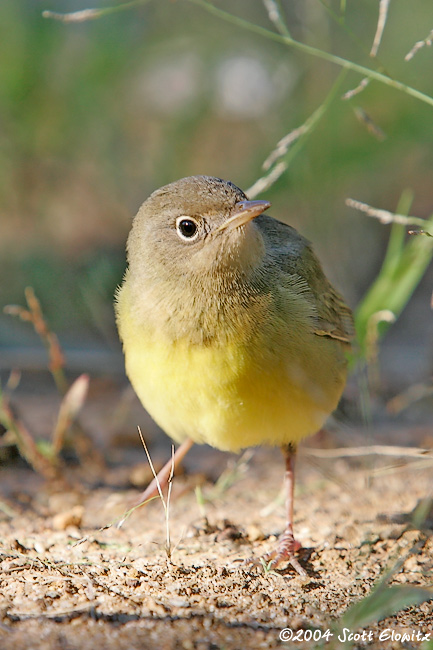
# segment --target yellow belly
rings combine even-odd
[[[298,359],[286,348],[282,348],[281,358],[270,364],[265,355],[254,353],[238,340],[232,339],[226,344],[192,345],[184,340],[169,342],[155,332],[149,332],[138,323],[130,313],[122,313],[119,319],[119,328],[124,347],[127,374],[137,394],[147,411],[165,432],[178,442],[188,437],[199,443],[206,443],[220,449],[236,451],[242,448],[262,444],[279,445],[296,441],[319,430],[329,413],[336,407],[344,385],[345,371],[340,359],[338,366],[333,349],[334,343],[310,335],[317,349]],[[323,360],[318,357],[323,351]],[[321,369],[321,360],[326,370]]]

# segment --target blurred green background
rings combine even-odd
[[[69,366],[78,370],[122,372],[122,359],[114,322],[112,299],[125,267],[124,248],[132,217],[143,200],[157,187],[189,174],[207,174],[229,179],[246,190],[262,173],[261,165],[281,137],[303,123],[324,100],[340,71],[336,66],[218,19],[187,0],[153,0],[140,6],[81,23],[67,24],[41,17],[43,10],[66,12],[88,8],[84,1],[40,0],[3,0],[0,5],[0,305],[24,302],[24,286],[33,286],[50,324],[66,349]],[[274,204],[270,214],[295,226],[313,242],[328,274],[354,308],[379,270],[390,228],[344,206],[348,196],[394,211],[403,190],[410,187],[415,194],[411,213],[428,218],[433,212],[433,107],[374,81],[350,101],[340,100],[341,94],[359,84],[360,76],[349,72],[340,93],[281,178],[263,196]],[[281,6],[294,39],[370,67],[377,66],[368,56],[378,21],[378,0],[328,1],[341,22],[334,20],[320,0],[282,0]],[[393,0],[378,55],[388,74],[433,96],[433,50],[423,47],[409,63],[403,57],[433,26],[432,0]],[[385,372],[403,384],[429,377],[431,370],[431,338],[433,331],[430,304],[432,274],[430,269],[397,325],[389,332],[382,351]],[[44,349],[29,325],[0,314],[0,368],[36,368],[45,366]],[[214,4],[275,32],[262,0],[229,0]],[[354,113],[360,106],[386,136],[379,139]],[[91,7],[115,6],[108,3],[92,2]]]

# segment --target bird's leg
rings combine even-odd
[[[270,568],[274,568],[284,561],[290,562],[297,572],[303,576],[307,575],[305,570],[301,566],[295,556],[295,552],[300,548],[300,544],[295,540],[293,532],[293,515],[294,493],[294,472],[296,452],[296,446],[290,443],[281,447],[285,458],[285,479],[284,477],[286,496],[286,515],[287,519],[286,528],[279,540],[277,548],[272,552],[266,555],[264,558]]]
[[[167,485],[172,468],[176,467],[181,461],[193,445],[195,443],[188,437],[179,447],[172,458],[167,462],[148,486],[142,493],[135,504],[136,507],[151,499],[159,494],[158,483],[161,490]]]

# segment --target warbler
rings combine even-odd
[[[287,524],[276,549],[265,557],[273,566],[287,560],[301,573],[306,573],[294,556],[298,546],[293,535],[293,500],[294,458],[297,444],[301,439],[318,431],[338,403],[345,384],[347,369],[346,356],[353,330],[352,313],[325,276],[309,242],[293,228],[264,213],[271,206],[267,200],[250,200],[234,183],[210,176],[194,176],[184,178],[156,190],[143,204],[133,221],[127,244],[128,269],[116,297],[117,324],[125,356],[126,372],[143,406],[166,433],[181,445],[180,456],[195,442],[208,444],[219,449],[233,451],[256,445],[281,445],[286,458]]]

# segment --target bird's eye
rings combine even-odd
[[[196,221],[189,217],[185,217],[181,216],[176,221],[176,226],[179,236],[183,239],[191,241],[197,238],[199,233],[198,225]]]

